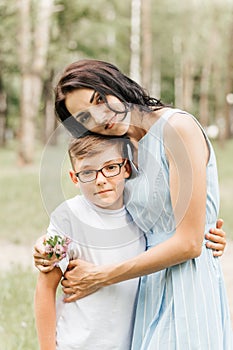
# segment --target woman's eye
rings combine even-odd
[[[87,122],[90,118],[90,113],[84,113],[80,116],[79,117],[79,122],[83,124]]]
[[[96,98],[96,102],[97,104],[105,102],[104,101],[102,97],[103,96],[98,95]]]

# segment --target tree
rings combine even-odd
[[[34,155],[35,133],[35,121],[38,114],[43,83],[43,72],[46,66],[46,61],[48,49],[49,39],[50,20],[52,12],[53,0],[41,0],[35,4],[34,4],[32,0],[19,0],[20,26],[19,34],[20,50],[21,87],[20,112],[20,134],[19,157],[21,163],[23,164],[32,163]],[[31,20],[33,17],[33,5],[35,5],[34,28],[34,32],[32,32],[32,25]]]
[[[141,52],[142,60],[142,83],[143,87],[147,89],[149,91],[151,91],[152,87],[152,37],[151,16],[151,0],[143,0],[141,6],[142,4],[142,46],[141,44],[142,50],[142,54]]]
[[[229,93],[233,93],[233,47],[232,43],[233,33],[233,10],[231,13],[231,20],[228,33],[229,33],[228,37],[229,43],[229,48],[227,58],[227,72],[225,92],[226,97]],[[232,116],[231,115],[232,105],[226,101],[225,102],[225,129],[224,138],[226,139],[230,138],[233,134],[233,120],[231,120]]]
[[[7,109],[7,97],[5,92],[3,88],[3,84],[2,79],[1,68],[0,71],[0,146],[3,146],[5,143],[6,131],[6,127],[7,113],[6,115]]]
[[[141,31],[141,0],[131,0],[131,33],[130,54],[130,75],[132,79],[136,81],[140,84],[141,82],[140,59],[141,51],[141,47],[140,43],[141,43],[140,37]]]

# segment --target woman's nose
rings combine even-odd
[[[96,124],[104,124],[106,122],[107,118],[106,111],[103,105],[99,106],[94,106],[90,108],[89,112],[90,112],[92,117],[95,121]]]

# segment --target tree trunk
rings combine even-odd
[[[199,112],[200,122],[204,128],[205,127],[208,126],[209,118],[209,81],[211,70],[211,63],[212,65],[211,58],[211,54],[207,55],[206,59],[202,68],[201,74],[200,89],[200,99]]]
[[[213,62],[213,60],[215,56],[218,36],[215,28],[213,27],[211,31],[209,31],[209,46],[207,49],[208,55],[207,53],[204,57],[204,61],[201,74],[200,89],[200,103],[199,110],[200,118],[200,122],[204,128],[205,127],[208,126],[209,122],[210,113],[209,108],[209,90],[211,73]]]
[[[226,80],[225,95],[226,97],[229,93],[233,93],[233,47],[232,43],[233,33],[233,19],[232,19],[229,31],[229,48],[227,64],[227,75]],[[233,133],[233,127],[232,112],[233,108],[232,104],[228,103],[226,99],[225,106],[225,114],[224,112],[225,118],[225,131],[223,135],[224,139],[228,139],[232,137]],[[232,15],[233,17],[233,12]]]
[[[150,95],[158,99],[162,98],[161,97],[161,59],[159,55],[159,53],[156,58],[155,63],[152,74],[151,95],[150,93]]]
[[[183,93],[182,91],[183,99],[182,97],[183,103],[183,109],[191,112],[192,110],[193,95],[194,83],[194,77],[193,79],[194,71],[194,63],[192,59],[189,58],[191,57],[186,56],[185,58],[184,56],[183,67]]]
[[[20,56],[22,77],[21,100],[21,114],[19,158],[22,164],[32,163],[34,156],[35,134],[35,121],[38,114],[42,89],[42,85],[43,71],[46,65],[46,58],[48,49],[49,37],[49,32],[50,18],[52,11],[53,0],[41,0],[37,3],[34,36],[32,34],[30,20],[32,18],[31,11],[32,2],[29,0],[19,0],[20,18]]]
[[[180,37],[181,36],[174,36],[173,38],[173,42],[174,62],[174,94],[175,99],[174,104],[180,108],[183,108],[183,93],[182,95],[183,89],[183,83],[182,72],[183,68],[182,55],[182,41]]]
[[[151,87],[152,67],[152,38],[151,17],[151,0],[143,0],[142,3],[142,83],[143,87],[149,91],[151,91]]]
[[[131,49],[130,70],[130,77],[134,80],[140,84],[141,83],[140,62],[140,34],[141,30],[140,26],[141,20],[140,22],[141,10],[141,0],[131,0],[131,43],[130,47]]]
[[[44,117],[45,115],[44,122],[44,133],[43,135],[44,143],[48,143],[49,139],[55,130],[57,125],[56,118],[54,110],[54,104],[52,90],[53,92],[52,85],[53,77],[54,73],[52,70],[49,79],[45,82],[44,89],[45,110]],[[54,136],[53,141],[54,144],[56,142],[56,138]]]
[[[7,111],[7,97],[5,91],[4,93],[3,86],[1,76],[0,77],[0,146],[4,146],[5,145],[6,137],[6,129]]]

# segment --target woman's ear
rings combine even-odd
[[[69,173],[70,177],[72,181],[75,185],[78,185],[79,182],[77,176],[75,175],[75,171],[74,170],[70,170]]]

